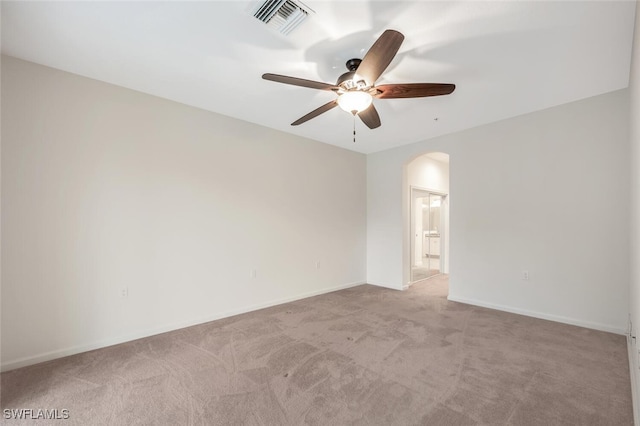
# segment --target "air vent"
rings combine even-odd
[[[297,27],[314,11],[299,1],[285,0],[268,0],[259,3],[254,12],[254,17],[263,22],[273,29],[287,36],[291,31]]]

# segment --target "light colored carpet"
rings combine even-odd
[[[327,424],[432,425],[633,425],[625,337],[446,301],[447,276],[439,276],[400,292],[365,285],[90,352],[1,374],[1,408],[68,409],[71,418],[54,424],[100,425],[156,424],[161,425],[276,425]],[[33,424],[48,424],[41,420]]]

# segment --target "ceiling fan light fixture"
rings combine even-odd
[[[317,108],[290,124],[294,126],[304,123],[338,106],[345,111],[354,115],[354,137],[355,135],[355,114],[370,129],[375,129],[381,126],[381,120],[371,98],[382,99],[414,98],[447,95],[455,90],[455,84],[428,83],[386,84],[375,86],[376,82],[396,55],[404,38],[400,32],[388,29],[377,39],[362,59],[352,58],[346,64],[348,71],[340,76],[335,85],[300,78],[268,73],[262,75],[263,79],[296,86],[334,92],[338,97]]]
[[[348,91],[342,94],[338,97],[337,102],[341,109],[347,112],[354,113],[358,113],[366,109],[371,105],[372,101],[372,96],[367,92],[357,90],[353,91]]]

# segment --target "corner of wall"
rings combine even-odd
[[[630,267],[629,276],[629,327],[627,341],[635,426],[640,426],[640,359],[640,350],[638,346],[636,329],[640,324],[640,266],[637,261],[640,251],[640,125],[632,117],[637,117],[640,110],[640,59],[640,2],[636,0],[635,32],[633,39],[629,85],[629,118],[630,180],[630,220],[629,263]]]

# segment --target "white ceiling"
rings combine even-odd
[[[544,1],[439,2],[431,1],[304,1],[316,13],[288,36],[281,36],[254,18],[250,12],[257,2],[240,0],[204,2],[2,2],[2,53],[75,73],[356,151],[371,153],[619,89],[628,86],[635,1],[556,2]],[[385,28],[397,29],[406,36],[403,46],[377,84],[423,82],[455,83],[458,89],[450,96],[416,99],[375,99],[383,126],[372,131],[357,121],[357,143],[352,140],[353,118],[338,107],[298,127],[289,126],[294,120],[334,98],[334,93],[280,84],[260,79],[265,71],[332,83],[345,71],[344,62],[353,57],[361,57]]]

